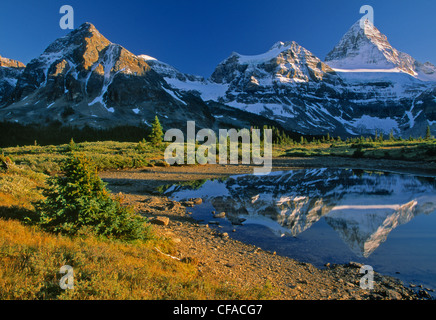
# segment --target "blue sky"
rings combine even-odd
[[[226,58],[234,51],[244,54],[257,54],[265,52],[277,41],[295,41],[322,59],[336,44],[351,25],[361,17],[359,10],[362,5],[372,5],[375,12],[375,24],[388,38],[391,44],[399,50],[408,53],[420,61],[436,63],[436,0],[379,0],[375,1],[345,0],[306,1],[284,0],[139,0],[90,0],[86,1],[68,0],[2,0],[0,15],[0,55],[27,63],[42,52],[53,41],[69,32],[59,27],[61,5],[71,5],[75,12],[75,27],[86,21],[93,23],[101,33],[111,41],[119,44],[136,54],[148,54],[174,66],[183,72],[209,77],[217,64]]]

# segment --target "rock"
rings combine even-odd
[[[229,236],[227,232],[223,232],[225,233],[222,233],[219,235],[223,238],[228,238]]]
[[[180,261],[184,263],[192,264],[197,265],[199,264],[199,260],[195,257],[185,257],[180,260]]]
[[[157,216],[159,217],[155,217],[153,220],[149,221],[153,224],[167,226],[169,223],[170,219],[167,217],[161,216]]]
[[[356,262],[350,261],[352,262],[349,262],[347,266],[349,267],[356,268],[360,268],[364,265],[363,264]]]
[[[390,300],[400,300],[402,299],[402,295],[398,292],[394,290],[390,289],[387,290],[387,295]]]
[[[225,218],[226,214],[225,212],[221,212],[217,214],[214,214],[214,218]]]
[[[175,243],[180,243],[181,241],[181,239],[176,237],[172,238],[172,241]]]
[[[182,205],[178,202],[174,201],[172,202],[168,205],[168,209],[171,210],[176,210],[180,208],[181,206]]]
[[[242,223],[247,220],[245,218],[233,217],[228,217],[229,221],[233,224],[231,225],[243,225]]]
[[[183,204],[185,207],[193,207],[194,206],[194,202],[192,201],[184,201]]]
[[[419,290],[418,294],[420,297],[428,299],[432,297],[431,296],[427,291],[423,290]]]
[[[191,201],[195,204],[193,205],[197,205],[202,204],[203,200],[200,198],[194,198],[189,200]]]
[[[211,224],[214,225],[219,225],[219,222],[217,221],[209,221],[208,224],[211,225]]]

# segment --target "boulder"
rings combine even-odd
[[[169,224],[170,219],[167,217],[161,216],[157,216],[159,217],[155,217],[153,220],[149,221],[153,224],[159,225],[166,226]]]
[[[202,204],[203,200],[200,198],[194,198],[189,200],[192,201],[194,205],[197,205]]]
[[[226,214],[225,212],[219,212],[221,213],[214,214],[214,218],[225,218]]]

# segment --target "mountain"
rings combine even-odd
[[[24,64],[16,60],[5,58],[0,55],[0,104],[6,100],[10,95],[14,89],[19,78],[25,67]]]
[[[10,59],[2,59],[0,70],[0,120],[28,123],[36,122],[41,124],[58,121],[65,125],[88,126],[105,128],[123,124],[134,125],[149,124],[157,114],[165,128],[183,128],[188,120],[195,120],[198,126],[215,130],[219,128],[273,125],[298,135],[302,134],[343,136],[373,135],[375,130],[386,135],[391,131],[404,137],[424,135],[427,125],[436,131],[436,67],[429,63],[422,63],[392,47],[385,35],[369,22],[365,21],[362,29],[358,21],[351,27],[323,61],[308,50],[295,42],[277,42],[267,52],[257,55],[243,55],[235,52],[219,64],[208,79],[181,72],[174,67],[148,55],[135,55],[123,47],[108,40],[90,23],[86,23],[62,38],[56,40],[39,56],[25,66]]]
[[[37,58],[30,61],[19,77],[14,90],[9,97],[6,106],[2,108],[0,113],[2,118],[26,123],[35,122],[43,123],[56,120],[66,124],[83,125],[87,124],[96,127],[108,127],[123,124],[137,125],[151,123],[155,114],[161,115],[162,122],[168,126],[175,126],[188,120],[196,120],[201,126],[210,126],[213,120],[203,101],[187,93],[180,93],[170,88],[158,73],[153,70],[143,58],[138,57],[119,45],[109,42],[91,23],[86,23],[66,36],[55,41]]]
[[[358,70],[370,72],[402,72],[424,81],[429,80],[436,81],[436,67],[428,62],[422,64],[407,54],[399,51],[392,47],[386,36],[381,33],[367,18],[363,23],[363,29],[360,25],[360,21],[356,22],[343,37],[330,53],[326,55],[325,62],[334,69]]]
[[[167,82],[174,88],[192,93],[197,92],[204,101],[213,100],[235,108],[267,117],[274,120],[288,130],[294,130],[304,134],[367,135],[376,132],[387,134],[392,130],[396,134],[405,137],[423,135],[427,124],[432,125],[432,130],[436,130],[435,103],[430,93],[436,88],[436,67],[429,63],[422,64],[406,54],[398,51],[389,44],[387,37],[366,20],[362,29],[358,20],[349,30],[323,61],[306,49],[294,42],[278,42],[266,53],[250,56],[233,53],[225,60],[218,65],[209,79],[185,79],[165,74]]]

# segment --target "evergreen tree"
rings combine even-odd
[[[150,142],[155,146],[160,146],[162,142],[163,138],[163,130],[159,120],[158,116],[156,115],[154,120],[152,124],[152,127],[150,135]]]
[[[431,130],[429,125],[427,125],[426,133],[425,138],[426,140],[430,140],[431,138]]]
[[[78,148],[76,144],[73,139],[72,137],[68,145],[67,150],[72,152],[78,150]]]
[[[392,141],[396,140],[395,139],[393,131],[393,129],[391,129],[389,136],[389,140]]]
[[[378,140],[380,141],[378,142],[383,142],[384,141],[384,137],[382,132],[379,136]]]
[[[150,236],[148,228],[145,224],[146,219],[134,212],[133,208],[122,206],[119,200],[112,197],[106,189],[105,184],[99,177],[94,164],[86,157],[72,153],[63,164],[61,168],[65,176],[49,178],[48,188],[43,191],[46,199],[35,204],[40,226],[49,231],[57,233],[63,233],[71,235],[88,233],[127,240],[145,239]]]

